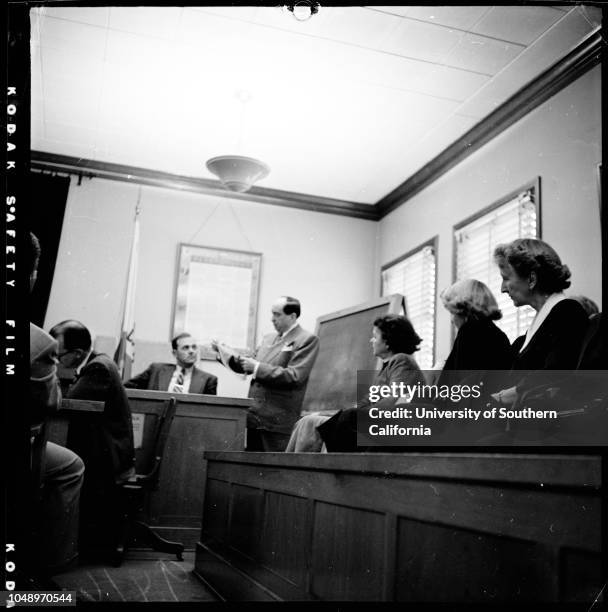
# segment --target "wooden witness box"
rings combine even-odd
[[[177,409],[168,437],[161,466],[158,488],[150,496],[145,519],[162,537],[184,543],[187,549],[192,549],[200,534],[200,525],[202,513],[205,475],[203,453],[208,450],[225,451],[243,450],[245,446],[246,414],[252,400],[196,394],[174,394],[166,392],[126,389],[136,428],[143,414],[143,428],[140,447],[136,449],[136,468],[138,472],[144,470],[152,452],[150,438],[164,401],[171,396],[177,398]],[[61,410],[50,421],[49,440],[63,445],[66,440],[70,411],[103,412],[103,402],[63,399]]]

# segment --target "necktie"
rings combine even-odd
[[[182,393],[183,391],[183,386],[185,374],[185,369],[182,367],[174,384],[172,391]]]

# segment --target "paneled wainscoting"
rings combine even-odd
[[[224,598],[235,600],[293,600],[463,602],[592,602],[601,589],[601,457],[592,455],[411,453],[398,455],[208,452],[202,534],[196,551],[195,574]]]

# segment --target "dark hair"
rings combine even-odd
[[[283,309],[284,314],[288,315],[294,313],[296,314],[296,318],[299,318],[301,311],[301,306],[299,300],[295,298],[288,296],[281,296],[285,299],[285,303]]]
[[[64,347],[67,350],[81,349],[86,351],[90,350],[92,343],[91,335],[88,329],[81,323],[75,320],[65,320],[55,325],[48,333],[55,339],[62,335]]]
[[[420,349],[418,346],[422,340],[415,331],[411,323],[408,318],[402,315],[390,314],[375,318],[373,325],[378,328],[384,341],[387,345],[390,351],[394,353],[402,353],[411,354]]]
[[[571,298],[579,302],[582,306],[589,317],[599,313],[599,308],[595,302],[586,296],[582,295],[577,295],[575,296],[570,296]]]
[[[536,273],[538,290],[550,293],[555,293],[567,288],[571,285],[569,279],[571,274],[567,266],[563,264],[555,250],[543,240],[525,238],[527,239],[517,239],[508,244],[499,244],[494,251],[494,259],[498,265],[505,261],[510,264],[518,275],[524,278],[528,278],[532,272]]]
[[[183,332],[174,337],[171,341],[171,345],[173,350],[177,350],[178,346],[178,341],[183,338],[188,337],[192,337],[191,333]]]
[[[27,254],[28,267],[30,276],[37,270],[38,264],[41,254],[41,249],[39,241],[35,235],[31,232],[29,232],[29,236]]]

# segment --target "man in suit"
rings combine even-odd
[[[30,322],[30,347],[29,418],[31,434],[34,440],[38,437],[43,446],[40,456],[42,465],[32,465],[33,476],[41,473],[43,486],[40,498],[40,516],[30,516],[36,527],[35,539],[36,552],[31,552],[27,562],[44,575],[52,575],[75,560],[77,556],[80,493],[84,476],[84,464],[78,455],[66,448],[45,440],[44,428],[47,417],[59,409],[61,402],[61,393],[57,376],[57,342],[42,329]],[[35,283],[40,252],[40,245],[35,235],[30,233],[29,249],[30,271],[30,293]],[[39,483],[34,481],[33,485],[37,489]]]
[[[58,341],[60,372],[75,374],[75,379],[66,396],[71,399],[84,399],[104,402],[104,411],[100,414],[82,413],[71,417],[66,445],[83,459],[86,470],[80,505],[81,515],[80,548],[88,553],[111,552],[117,535],[120,516],[119,485],[135,474],[135,457],[130,406],[117,367],[107,355],[93,351],[91,334],[83,324],[74,320],[66,320],[53,327],[49,333]]]
[[[174,393],[192,393],[217,395],[217,377],[210,374],[196,367],[196,363],[198,359],[198,348],[196,342],[189,333],[181,333],[172,340],[172,351],[177,363],[173,364],[163,363],[152,363],[145,371],[126,382],[124,387],[152,390],[168,391]]]
[[[278,452],[285,450],[294,424],[299,418],[309,376],[319,350],[319,338],[303,329],[297,322],[301,312],[300,302],[295,298],[283,296],[272,305],[272,322],[278,334],[266,335],[252,357],[237,357],[231,363],[231,367],[237,371],[253,375],[248,396],[255,401],[248,413],[247,424],[247,450],[252,451]]]

